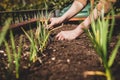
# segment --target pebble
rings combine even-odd
[[[55,50],[54,48],[53,52],[57,51]]]
[[[70,59],[67,59],[67,62],[70,63]]]
[[[8,55],[4,53],[4,56],[6,56]]]
[[[50,59],[54,61],[55,59],[55,57],[53,57]]]
[[[41,64],[42,62],[42,61],[39,57],[38,60]]]
[[[0,53],[6,53],[2,50],[0,50]]]
[[[79,64],[81,64],[80,60],[78,63]]]
[[[29,68],[27,66],[23,66],[24,70],[25,69]]]

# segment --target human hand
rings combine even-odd
[[[56,39],[59,40],[72,40],[76,38],[81,34],[83,33],[83,30],[81,29],[75,28],[77,29],[66,31],[62,31],[56,35]]]
[[[50,23],[48,27],[49,29],[50,27],[50,29],[61,25],[62,23],[63,22],[61,17],[58,17],[54,18],[50,18],[49,22],[50,20]]]

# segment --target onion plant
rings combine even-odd
[[[3,27],[1,31],[0,32],[0,46],[4,40],[5,37],[11,23],[11,20],[13,19],[9,18],[5,21],[5,22]]]
[[[17,47],[14,40],[14,37],[12,31],[10,31],[10,39],[11,47],[10,47],[8,42],[5,40],[4,41],[6,49],[5,47],[5,49],[7,54],[8,60],[8,66],[10,73],[14,70],[13,62],[15,65],[15,70],[16,78],[19,78],[19,74],[20,60],[21,55],[22,43],[22,37],[20,37],[19,44]],[[11,53],[12,53],[12,54],[11,55]]]
[[[41,13],[38,13],[37,17],[39,20],[37,22],[37,28],[35,34],[31,29],[30,32],[30,36],[22,27],[22,29],[30,42],[31,46],[30,47],[30,61],[36,62],[35,61],[39,58],[37,57],[38,53],[44,54],[43,53],[44,49],[45,50],[49,40],[50,35],[52,31],[58,28],[61,28],[59,27],[55,28],[51,30],[50,30],[45,27],[48,27],[48,23],[52,12],[50,13],[49,14],[47,10],[44,11],[46,12],[41,11]]]
[[[37,21],[37,28],[35,34],[34,33],[31,29],[30,32],[30,36],[22,27],[22,29],[29,40],[31,45],[30,48],[30,61],[35,62],[37,59],[40,60],[37,56],[39,52],[40,53],[43,54],[43,52],[45,49],[48,43],[49,39],[49,38],[51,31],[55,30],[53,29],[54,30],[49,30],[46,28],[48,25],[49,20],[51,16],[52,10],[49,14],[48,11],[48,4],[47,6],[46,1],[44,1],[45,8],[46,9],[40,12],[42,13],[38,12],[37,14],[38,15],[34,17],[38,17],[36,18],[40,20]]]
[[[106,76],[106,80],[113,80],[112,71],[111,73],[111,68],[113,64],[116,57],[117,52],[120,46],[120,38],[118,41],[115,47],[111,53],[109,57],[108,54],[108,46],[110,42],[112,35],[113,30],[115,21],[114,16],[114,12],[112,9],[111,11],[107,16],[107,20],[106,18],[105,20],[104,12],[101,11],[101,15],[95,23],[94,18],[92,15],[91,20],[92,21],[91,28],[92,26],[91,30],[87,29],[89,30],[85,30],[89,36],[90,40],[91,40],[94,47],[94,48],[102,61],[105,71],[105,72],[95,72],[96,75],[98,73],[98,75],[104,75]],[[111,15],[112,16],[111,23],[111,25],[109,25],[110,21],[110,19],[108,19]]]
[[[47,10],[46,9],[45,14],[42,10],[41,12],[42,13],[37,15],[40,17],[40,21],[37,22],[37,27],[36,31],[35,36],[36,39],[38,44],[39,44],[39,51],[42,53],[46,47],[46,45],[47,45],[50,34],[51,31],[46,28],[47,26],[48,28],[48,22],[51,14],[49,12],[49,15]]]
[[[40,17],[40,21],[37,22],[37,28],[35,34],[35,39],[37,40],[37,44],[40,44],[37,46],[39,46],[38,50],[42,53],[45,49],[49,41],[51,32],[62,27],[63,23],[62,25],[57,27],[50,30],[48,29],[49,23],[48,23],[51,16],[51,13],[53,12],[48,13],[47,9],[45,12],[45,13],[42,11],[39,17]]]
[[[38,50],[36,42],[34,38],[34,32],[32,32],[31,28],[30,31],[30,36],[29,34],[29,33],[28,33],[22,28],[23,31],[27,37],[30,42],[30,59],[29,57],[30,61],[35,62],[37,59],[37,54]]]

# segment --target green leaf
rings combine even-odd
[[[12,20],[13,19],[9,18],[5,21],[5,25],[3,27],[2,31],[0,33],[0,45],[1,45],[4,39],[7,32],[7,30],[8,30]]]
[[[112,52],[110,58],[109,56],[108,66],[111,67],[114,61],[117,54],[117,52],[120,46],[120,37],[119,40],[116,45],[113,51]]]
[[[14,39],[13,33],[10,29],[10,36],[12,48],[14,54],[16,54],[15,42]]]
[[[32,41],[32,39],[31,38],[25,30],[21,27],[21,28],[25,34],[28,38],[31,43]]]
[[[115,15],[113,8],[111,12],[112,16],[111,14],[112,18],[112,20],[110,28],[110,31],[108,37],[109,43],[111,40],[112,34],[115,22],[115,20],[114,13]]]

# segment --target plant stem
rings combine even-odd
[[[110,68],[107,68],[106,71],[106,77],[107,79],[105,80],[113,80]]]

